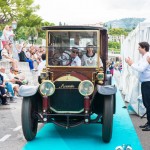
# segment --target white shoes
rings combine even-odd
[[[20,98],[17,96],[13,96],[13,100],[14,99]]]

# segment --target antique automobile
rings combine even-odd
[[[107,43],[108,41],[107,30],[101,27],[83,26],[50,26],[48,27],[42,27],[42,29],[46,31],[46,65],[42,72],[40,76],[41,82],[38,86],[21,86],[19,92],[23,96],[22,111],[22,127],[24,136],[27,141],[31,141],[35,138],[37,131],[38,123],[52,123],[59,126],[63,127],[67,129],[73,127],[83,124],[91,124],[95,123],[98,125],[102,124],[102,140],[107,143],[111,140],[112,136],[113,120],[113,114],[115,114],[115,107],[116,101],[115,99],[116,89],[115,85],[112,85],[112,78],[110,74],[106,74],[106,65],[108,54]]]

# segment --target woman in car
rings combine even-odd
[[[97,53],[94,52],[93,45],[89,43],[88,43],[86,47],[86,54],[83,55],[81,62],[82,62],[82,66],[97,66]],[[103,64],[102,62],[100,58],[100,67],[104,66],[103,65]]]

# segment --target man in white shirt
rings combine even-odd
[[[72,47],[71,56],[72,60],[70,65],[73,66],[81,66],[81,60],[78,55],[79,55],[79,49],[76,47]]]
[[[141,89],[143,101],[143,103],[146,108],[147,119],[147,123],[144,125],[138,126],[143,129],[141,130],[144,131],[150,131],[150,66],[148,62],[149,56],[150,58],[149,48],[149,44],[146,42],[141,42],[139,43],[139,47],[138,49],[140,53],[141,55],[142,53],[142,57],[138,63],[134,63],[131,58],[126,58],[126,60],[125,60],[128,65],[132,67],[131,68],[139,72],[139,79],[141,83]]]
[[[42,57],[42,60],[39,64],[37,70],[38,68],[38,82],[41,83],[40,75],[44,67],[45,69],[46,65],[46,54],[42,54],[41,59]]]
[[[4,82],[5,80],[6,87],[9,93],[11,93],[11,96],[13,96],[13,98],[19,98],[17,96],[19,88],[19,85],[14,83],[16,82],[14,81],[16,81],[12,75],[11,77],[10,73],[8,74],[6,74],[5,69],[4,67],[1,67],[0,70],[1,75],[4,77]],[[12,98],[11,103],[13,100]]]
[[[4,46],[4,48],[1,53],[2,59],[2,61],[11,62],[12,63],[12,67],[17,71],[18,71],[18,61],[17,60],[13,58],[12,51],[11,53],[10,47],[8,43],[7,42]]]

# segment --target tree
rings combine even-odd
[[[40,8],[39,5],[34,6],[33,4],[34,0],[0,0],[0,30],[4,30],[3,29],[6,24],[11,25],[13,20],[17,21],[17,28],[15,32],[16,36],[16,39],[21,39],[19,38],[26,40],[30,37],[28,36],[35,36],[35,35],[42,38],[45,38],[45,31],[42,31],[41,26],[51,26],[55,24],[45,21],[39,16],[34,13]]]
[[[120,49],[120,43],[116,42],[109,41],[108,44],[108,46],[109,48]]]
[[[109,35],[114,35],[115,36],[119,35],[123,35],[127,36],[128,34],[129,33],[124,30],[126,29],[120,28],[110,28],[108,32],[109,32]]]
[[[17,37],[15,38],[20,39],[27,40],[26,31],[27,33],[28,27],[23,26],[21,27],[17,30],[17,35],[16,33]]]
[[[34,0],[0,0],[0,6],[1,4],[0,11],[0,27],[2,28],[5,26],[3,25],[10,24],[14,20],[16,20],[18,24],[18,27],[23,26],[21,25],[28,26],[34,26],[34,25],[39,23],[43,20],[37,15],[32,14],[37,11],[39,9],[39,5],[33,6],[33,4]],[[33,21],[34,19],[34,23]]]
[[[110,24],[109,29],[112,29],[112,24]]]
[[[54,26],[56,24],[45,21],[42,21],[40,26],[37,26],[38,36],[42,38],[45,38],[46,34],[45,31],[44,32],[41,28],[41,26]]]

